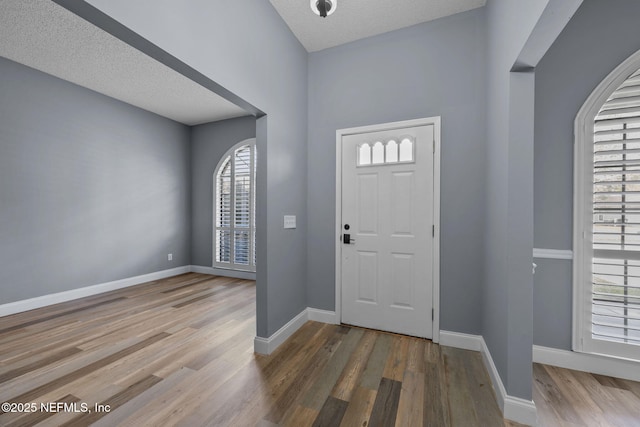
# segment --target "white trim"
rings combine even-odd
[[[308,318],[308,309],[305,309],[301,312],[268,338],[265,338],[256,336],[254,339],[254,351],[260,354],[269,355],[307,322]]]
[[[0,305],[0,316],[6,316],[39,308],[99,294],[136,285],[177,275],[190,272],[190,266],[184,266],[156,272],[99,284],[79,288],[61,292],[9,303]]]
[[[335,310],[338,323],[341,322],[342,303],[341,298],[341,279],[342,273],[341,269],[342,265],[341,248],[341,229],[342,207],[342,138],[344,134],[342,130],[336,130],[336,188],[335,219],[335,228],[337,232],[335,239]]]
[[[588,212],[592,212],[592,189],[590,185],[592,181],[593,145],[593,126],[595,118],[602,106],[613,92],[634,72],[640,68],[640,50],[632,55],[616,68],[597,86],[584,103],[577,114],[574,123],[574,168],[573,209],[573,241],[574,257],[573,266],[572,347],[573,351],[592,352],[593,342],[589,326],[591,322],[590,315],[590,300],[585,289],[590,286],[591,277],[588,277],[589,265],[593,256],[592,239],[592,227]]]
[[[190,271],[196,273],[207,274],[211,275],[229,277],[250,280],[256,280],[256,273],[249,271],[243,271],[217,268],[205,266],[191,265],[190,267]]]
[[[320,322],[330,324],[339,324],[338,319],[335,311],[330,311],[313,308],[307,308],[308,320]]]
[[[440,345],[452,347],[462,349],[476,351],[482,351],[482,337],[478,335],[474,335],[455,332],[446,331],[442,330],[444,331],[440,331]]]
[[[533,348],[533,362],[586,372],[619,378],[635,381],[640,381],[640,362],[631,360],[601,355],[582,353],[534,345]]]
[[[481,352],[484,365],[487,370],[493,386],[498,404],[503,413],[505,413],[505,404],[507,396],[506,388],[505,388],[487,345],[482,336],[479,337],[481,348],[480,352]]]
[[[508,395],[496,367],[489,350],[482,336],[446,331],[440,331],[440,345],[442,345],[480,352],[494,389],[497,402],[503,414],[504,418],[520,423],[533,426],[537,425],[537,410],[534,402],[516,397]]]
[[[529,426],[537,426],[538,424],[537,409],[534,401],[523,399],[508,395],[505,395],[503,415],[504,418],[522,424]]]
[[[255,338],[254,336],[254,352],[258,354],[268,355],[272,353],[275,349],[271,349],[270,346],[270,342],[268,338],[265,338],[256,336]]]
[[[434,132],[433,183],[434,187],[433,200],[433,218],[435,230],[433,241],[433,271],[432,275],[433,283],[433,290],[432,307],[434,311],[434,318],[432,324],[432,341],[436,343],[440,342],[440,218],[440,179],[441,147],[441,116],[432,117],[372,125],[336,130],[336,196],[335,227],[336,233],[335,240],[335,303],[336,323],[340,323],[342,307],[341,294],[341,251],[342,247],[340,238],[341,234],[342,199],[342,137],[349,135],[383,131],[413,127],[434,125]]]
[[[503,418],[523,424],[533,426],[537,426],[537,411],[535,403],[531,400],[527,400],[520,398],[508,395],[484,338],[480,335],[481,347],[481,353],[483,357],[483,361],[491,379],[498,404],[503,413]]]
[[[429,120],[434,124],[434,153],[433,176],[434,180],[433,197],[433,219],[434,223],[433,254],[433,307],[434,312],[432,330],[432,340],[435,344],[440,342],[440,212],[441,200],[440,196],[441,154],[441,119],[439,116],[431,119],[424,119]]]
[[[573,251],[571,250],[543,249],[545,248],[533,248],[533,257],[543,259],[549,259],[572,260],[573,258]]]

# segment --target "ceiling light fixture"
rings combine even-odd
[[[310,0],[310,6],[312,10],[315,14],[324,18],[334,13],[337,6],[337,0]]]

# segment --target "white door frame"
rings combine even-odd
[[[441,122],[440,116],[395,122],[343,129],[336,130],[336,188],[335,245],[335,309],[337,322],[341,324],[342,316],[341,295],[342,283],[341,279],[342,271],[342,244],[341,240],[342,228],[342,142],[343,136],[358,134],[430,125],[434,125],[434,141],[433,190],[433,207],[434,237],[432,241],[433,247],[433,271],[432,275],[433,289],[433,321],[432,342],[439,343],[440,289],[440,163],[441,146],[440,142]]]

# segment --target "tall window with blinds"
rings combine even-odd
[[[240,143],[232,148],[219,164],[214,175],[214,258],[213,263],[215,267],[247,271],[255,271],[256,260],[255,251],[255,190],[256,168],[256,153],[255,140],[248,140]]]
[[[607,96],[591,120],[590,134],[587,139],[591,148],[585,148],[586,159],[590,159],[590,165],[579,164],[575,167],[588,167],[583,176],[590,182],[582,194],[589,191],[588,216],[584,215],[584,228],[582,240],[584,246],[582,264],[586,271],[578,288],[577,298],[582,300],[582,332],[580,343],[583,351],[635,359],[640,359],[640,70],[635,70]]]

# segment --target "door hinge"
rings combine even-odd
[[[432,237],[435,237],[435,225],[432,225]]]
[[[433,153],[435,153],[435,139],[432,143]]]
[[[432,314],[431,312],[432,316],[432,322],[434,319],[434,310],[432,307]]]

